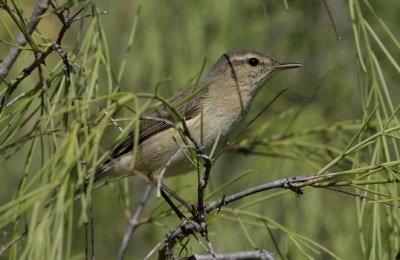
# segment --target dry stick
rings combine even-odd
[[[27,33],[32,34],[38,24],[41,20],[39,17],[45,13],[48,8],[47,0],[39,0],[34,9],[29,20],[32,20],[26,24]],[[0,76],[5,77],[8,75],[9,71],[19,55],[21,51],[21,49],[17,47],[11,47],[9,52],[0,65]],[[15,45],[22,46],[26,45],[27,41],[23,33],[20,33],[14,43]]]
[[[356,197],[360,198],[361,199],[365,199],[369,201],[377,201],[377,200],[361,194],[352,192],[339,189],[331,187],[323,187],[326,189],[342,193]],[[386,202],[380,202],[380,203],[394,207],[399,208],[400,208],[400,206],[392,203]],[[314,185],[312,186],[314,187],[318,187],[318,184]]]
[[[332,173],[312,176],[297,176],[278,180],[251,188],[226,197],[225,196],[219,201],[212,201],[209,206],[205,208],[205,212],[209,212],[217,208],[219,208],[232,202],[259,192],[277,188],[289,189],[293,191],[297,194],[302,194],[301,188],[306,186],[319,187],[319,183],[343,175],[340,172]],[[168,234],[164,240],[165,245],[161,252],[163,255],[159,256],[165,258],[168,254],[168,252],[176,243],[194,232],[199,232],[203,230],[201,226],[196,222],[187,220],[173,231]],[[373,200],[365,196],[328,187],[329,189],[342,192],[351,195],[366,199]],[[154,253],[157,248],[161,246],[162,242],[160,242],[148,255],[146,259],[150,257]],[[386,203],[384,204],[391,205]]]
[[[163,240],[165,244],[163,248],[160,251],[159,259],[170,259],[171,257],[171,250],[175,244],[177,242],[182,240],[182,239],[190,234],[194,234],[192,233],[196,231],[198,232],[203,230],[200,224],[194,221],[189,220],[185,220],[173,231],[167,234],[164,240]],[[150,252],[149,254],[146,258],[150,257]],[[150,251],[154,253],[154,250]]]
[[[265,250],[255,250],[253,251],[234,252],[232,253],[222,253],[211,255],[213,254],[201,255],[193,255],[187,258],[187,260],[203,260],[224,259],[254,259],[273,260],[275,259],[272,254]]]
[[[66,80],[66,89],[68,90],[70,87],[70,81],[71,83],[70,74],[70,66],[67,53],[62,49],[60,44],[56,43],[54,44],[54,48],[60,56],[63,62],[64,72]]]
[[[43,53],[40,53],[32,64],[24,68],[17,78],[8,85],[8,88],[1,98],[0,101],[0,114],[5,107],[8,99],[18,86],[22,80],[23,80],[32,73],[33,70],[37,68],[40,64],[44,64],[45,60],[50,53],[54,50],[54,47],[55,46],[51,45],[45,49]]]
[[[257,186],[223,198],[219,201],[214,201],[207,207],[203,210],[208,213],[214,209],[221,207],[229,203],[259,192],[271,189],[278,188],[291,189],[297,194],[301,194],[300,188],[304,186],[308,186],[313,184],[319,182],[331,179],[341,174],[339,173],[330,173],[322,175],[305,177],[303,176],[299,176],[288,178],[282,179],[272,182]],[[162,252],[166,251],[162,257],[167,257],[170,250],[175,244],[177,241],[182,239],[188,235],[193,233],[194,231],[201,232],[204,230],[203,227],[196,222],[188,221],[183,223],[176,229],[168,234],[165,240],[166,244]],[[214,255],[213,251],[211,255]]]
[[[66,32],[69,28],[73,20],[67,17],[63,22],[63,26],[60,31],[58,36],[56,42],[52,44],[48,47],[41,53],[36,56],[35,60],[32,64],[27,67],[25,67],[15,80],[10,83],[7,87],[6,91],[3,95],[0,100],[0,114],[6,106],[8,99],[11,95],[16,89],[21,82],[23,80],[31,74],[33,70],[34,70],[40,65],[45,63],[45,60],[48,56],[51,53],[55,50],[57,50],[57,46],[61,45],[61,41],[64,36]],[[71,18],[73,18],[83,10],[81,9]]]
[[[207,207],[205,209],[206,212],[209,212],[216,208],[219,208],[232,202],[248,196],[259,192],[276,188],[280,188],[293,190],[296,194],[300,194],[301,191],[300,188],[305,186],[309,186],[319,182],[328,180],[334,178],[342,173],[336,172],[338,173],[331,173],[320,175],[304,177],[306,176],[298,176],[287,178],[281,179],[254,187],[248,189],[235,194],[223,197],[220,201],[214,201]]]
[[[342,39],[340,35],[339,34],[338,30],[337,30],[335,21],[330,9],[330,8],[326,0],[323,0],[325,6],[329,16],[331,22],[336,36],[337,40],[341,40]]]
[[[27,231],[24,232],[19,235],[13,240],[9,242],[3,246],[1,247],[0,252],[0,256],[1,256],[5,253],[6,253],[8,249],[22,238],[27,234]]]
[[[147,184],[146,188],[143,194],[140,202],[132,218],[129,220],[129,224],[124,236],[119,250],[117,259],[122,260],[123,258],[129,242],[132,235],[140,223],[139,218],[144,208],[144,207],[148,200],[151,193],[153,187],[151,184]]]

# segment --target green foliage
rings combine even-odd
[[[244,198],[210,214],[207,219],[212,244],[217,252],[245,251],[260,248],[274,253],[277,258],[292,259],[394,259],[400,250],[399,175],[399,108],[397,83],[400,79],[399,53],[400,43],[396,35],[400,2],[392,1],[391,6],[362,0],[349,0],[348,4],[327,0],[342,40],[337,41],[327,11],[322,3],[299,1],[288,1],[290,9],[286,11],[283,2],[230,0],[182,1],[68,1],[48,8],[35,32],[30,36],[25,25],[34,4],[29,1],[0,1],[0,58],[4,59],[19,32],[29,37],[27,46],[21,47],[21,54],[8,75],[0,78],[0,95],[5,97],[25,67],[35,61],[32,53],[41,54],[55,42],[63,27],[56,14],[68,9],[71,16],[84,7],[77,17],[83,18],[72,23],[61,42],[61,49],[67,54],[71,67],[69,75],[61,51],[55,51],[13,90],[0,116],[0,257],[11,259],[85,259],[85,251],[92,249],[85,235],[91,217],[94,221],[94,250],[98,259],[115,258],[127,225],[127,219],[135,208],[146,183],[139,177],[117,179],[74,202],[74,193],[86,175],[92,173],[109,155],[111,149],[131,131],[138,131],[139,117],[148,113],[179,90],[198,79],[220,55],[234,48],[250,48],[266,52],[283,60],[300,62],[307,65],[300,70],[285,72],[275,77],[258,96],[248,120],[252,119],[283,87],[288,88],[218,159],[213,167],[207,193],[207,200],[217,200],[226,195],[286,177],[340,172],[340,176],[319,183],[319,188],[305,187],[299,199],[291,190],[270,190]],[[163,200],[153,194],[142,216],[143,225],[134,234],[126,255],[127,259],[142,259],[170,231],[175,229],[179,221]],[[192,203],[197,201],[195,173],[166,179],[166,184]],[[205,252],[194,237],[190,236],[173,251],[182,257]],[[55,193],[57,199],[47,209],[42,206]],[[125,129],[121,133],[116,125]]]

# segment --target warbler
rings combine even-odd
[[[201,146],[204,152],[208,154],[215,144],[217,152],[222,149],[232,135],[244,121],[256,95],[268,79],[277,72],[281,70],[302,67],[301,63],[280,62],[273,57],[258,51],[247,49],[236,49],[223,54],[215,63],[204,77],[197,83],[187,87],[170,99],[169,104],[174,107],[174,111],[164,104],[160,106],[146,118],[142,119],[139,124],[139,133],[137,139],[137,152],[135,158],[132,158],[135,142],[134,132],[130,133],[120,145],[116,147],[111,156],[95,173],[94,181],[101,179],[110,172],[119,171],[130,167],[132,159],[136,160],[134,164],[136,170],[149,176],[153,179],[157,179],[161,171],[165,177],[186,173],[193,170],[193,164],[185,154],[189,151],[187,147],[194,144],[184,143],[182,137],[173,123],[175,118],[174,112],[179,113],[185,122],[190,134]]]

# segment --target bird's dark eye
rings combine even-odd
[[[250,65],[254,67],[258,65],[259,64],[259,60],[256,58],[250,58],[248,62],[249,64]]]

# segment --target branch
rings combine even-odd
[[[62,17],[62,14],[56,13],[58,16],[63,18],[62,22],[63,26],[60,30],[56,41],[48,47],[41,53],[38,53],[35,57],[35,61],[30,65],[22,70],[22,71],[15,80],[10,83],[7,87],[7,89],[3,95],[0,100],[0,114],[6,106],[8,99],[11,95],[16,89],[22,80],[29,76],[36,68],[42,64],[45,64],[45,60],[49,54],[56,50],[61,56],[63,60],[64,66],[67,58],[60,49],[61,41],[64,36],[66,32],[70,27],[71,23],[75,20],[72,20],[84,9],[82,8],[71,17]],[[69,73],[69,67],[67,71],[64,67],[65,71]]]
[[[40,21],[39,17],[45,13],[48,8],[47,0],[39,0],[30,18],[31,21],[26,25],[27,31],[31,35]],[[10,69],[15,62],[21,51],[21,49],[17,47],[11,47],[9,52],[0,65],[0,76],[5,78],[8,74]],[[26,45],[27,41],[23,33],[20,33],[14,43],[15,45],[22,46]]]
[[[243,259],[241,260],[250,259],[255,259],[272,260],[276,259],[272,256],[272,254],[265,250],[256,250],[252,251],[237,252],[229,253],[223,253],[217,254],[211,255],[213,254],[201,255],[193,255],[186,259],[188,260],[204,260],[225,259]]]
[[[0,252],[0,256],[1,256],[5,253],[6,253],[9,248],[21,239],[27,234],[27,231],[24,232],[19,235],[13,240],[1,247]]]
[[[140,202],[137,208],[133,217],[129,220],[129,224],[122,241],[121,244],[118,254],[118,258],[116,259],[123,259],[125,252],[128,246],[128,244],[133,233],[136,229],[137,227],[140,223],[139,218],[143,210],[145,205],[148,200],[151,193],[153,187],[152,184],[147,184],[146,189],[143,194]]]
[[[367,172],[371,174],[386,168],[396,166],[400,164],[400,160],[397,160],[375,165],[373,165],[345,171],[311,176],[296,176],[282,179],[260,185],[237,193],[229,196],[224,196],[221,200],[208,203],[208,206],[204,208],[205,215],[216,208],[219,208],[232,202],[262,191],[278,188],[289,189],[293,191],[298,195],[302,195],[303,193],[301,189],[303,187],[310,186],[316,188],[328,188],[328,186],[333,186],[337,184],[350,186],[357,181],[337,182],[325,182],[328,180],[343,176],[355,174],[367,173]],[[156,247],[152,249],[145,259],[147,259],[153,255],[157,249],[164,243],[163,248],[159,252],[159,259],[172,259],[172,249],[176,243],[180,243],[185,238],[198,232],[204,236],[207,242],[208,242],[204,227],[200,224],[203,224],[197,219],[188,220],[183,218],[183,222],[173,231],[167,234],[164,240],[158,243]],[[329,187],[329,189],[345,193],[349,195],[356,196],[363,199],[375,200],[365,196],[332,188]],[[396,179],[388,179],[384,180],[376,180],[380,183],[390,183],[400,181]],[[374,180],[372,180],[364,184],[372,184]],[[211,255],[215,255],[211,250]],[[188,258],[191,259],[198,259],[196,258]],[[216,259],[222,259],[217,257],[216,257]]]
[[[330,173],[322,175],[311,176],[307,177],[301,176],[297,176],[278,180],[268,183],[257,186],[237,193],[229,196],[224,197],[219,201],[215,201],[211,202],[209,206],[205,208],[205,212],[209,212],[216,208],[219,208],[232,202],[251,195],[258,193],[262,191],[268,190],[276,188],[281,188],[293,190],[296,194],[300,195],[302,194],[301,187],[308,186],[312,185],[319,182],[328,180],[340,175],[342,174],[338,172],[339,173]]]
[[[367,196],[357,193],[343,190],[334,188],[332,187],[325,187],[325,189],[331,190],[337,192],[344,193],[344,194],[360,198],[361,199],[365,199],[369,201],[379,201],[379,200],[371,198]],[[380,202],[380,203],[391,206],[396,208],[400,208],[400,206],[392,203],[386,202]]]

